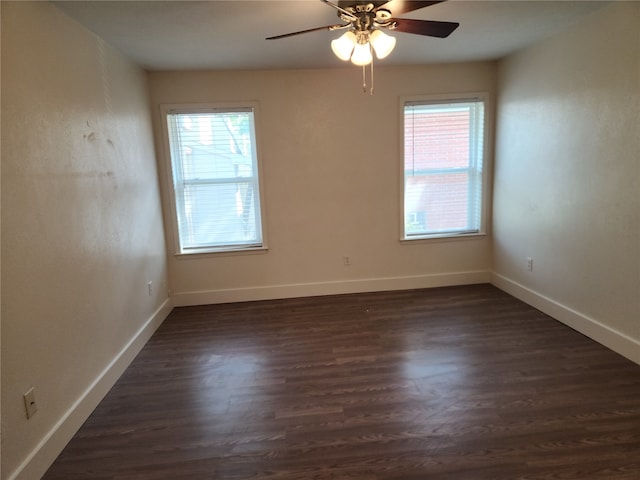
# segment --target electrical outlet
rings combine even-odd
[[[150,281],[148,283],[148,295],[151,296],[152,296],[153,288],[153,283],[154,282]]]
[[[27,419],[31,418],[38,410],[38,406],[36,402],[35,395],[35,390],[32,386],[28,391],[23,394],[23,396],[25,407]]]
[[[349,256],[343,256],[343,262],[345,266],[349,266],[351,265],[351,261]]]
[[[527,270],[528,272],[532,272],[533,268],[533,261],[532,257],[527,257]]]

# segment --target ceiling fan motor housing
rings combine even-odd
[[[367,4],[359,4],[344,8],[350,15],[340,11],[337,14],[340,19],[346,22],[351,23],[354,30],[359,31],[370,31],[376,28],[392,28],[395,24],[391,17],[391,11],[381,8],[376,9],[372,3]]]

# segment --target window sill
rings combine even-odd
[[[418,244],[442,242],[478,240],[488,236],[486,232],[474,232],[476,233],[454,234],[433,235],[425,236],[418,236],[400,239],[401,244],[409,245],[410,244]]]
[[[266,254],[268,251],[268,246],[259,246],[261,247],[241,248],[232,249],[234,248],[222,249],[199,249],[191,251],[174,253],[174,257],[181,259],[188,259],[212,257],[231,256],[254,255]]]

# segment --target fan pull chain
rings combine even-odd
[[[370,95],[373,95],[374,91],[374,84],[373,63],[373,54],[372,57],[370,64],[370,72],[371,82],[370,91]],[[362,65],[362,71],[363,93],[367,93],[366,74],[366,65]]]
[[[374,77],[373,56],[370,65],[371,65],[370,70],[371,84],[370,91],[370,95],[373,95],[374,91]]]

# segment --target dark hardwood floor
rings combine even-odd
[[[471,286],[176,308],[44,476],[46,480],[102,479],[133,480],[187,479],[334,480],[391,480],[640,479],[640,367],[490,285]]]

